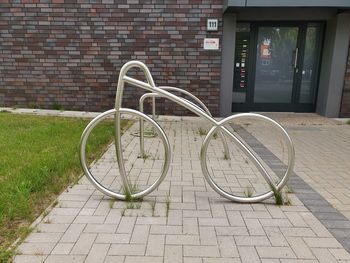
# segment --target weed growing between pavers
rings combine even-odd
[[[200,127],[198,130],[198,134],[201,136],[203,136],[207,135],[207,130],[204,129]]]
[[[272,189],[275,200],[276,205],[280,206],[285,205],[292,205],[291,200],[288,195],[288,188],[283,188],[285,189],[278,190],[275,188],[271,186],[271,191]]]
[[[125,196],[125,200],[126,202],[141,201],[144,199],[142,198],[133,198],[132,195],[136,193],[140,192],[139,188],[136,183],[133,183],[130,188],[130,190],[123,186],[122,191],[122,192]]]
[[[170,200],[169,195],[167,195],[166,200],[166,217],[168,217],[170,208]]]
[[[287,185],[286,184],[284,188],[286,193],[294,193],[294,189],[291,187]]]
[[[110,200],[109,201],[109,208],[112,209],[113,208],[116,201],[116,199],[112,199]]]
[[[254,190],[253,189],[251,186],[247,186],[244,191],[245,198],[246,197],[252,197],[253,195]]]
[[[0,250],[2,255],[8,255],[7,248],[17,238],[21,235],[23,227],[27,226],[54,200],[55,196],[73,182],[77,181],[82,174],[81,168],[78,156],[78,147],[81,133],[90,120],[69,118],[36,116],[0,113],[0,193]],[[107,145],[112,141],[114,127],[112,122],[107,121],[102,123],[92,132],[88,143],[87,152],[88,160],[92,161],[102,155]],[[127,125],[127,121],[123,121],[123,126]]]
[[[224,158],[224,160],[229,160],[230,159],[226,152],[223,152]]]
[[[155,216],[155,208],[156,202],[154,201],[150,201],[149,203],[151,208],[152,214],[152,216]]]

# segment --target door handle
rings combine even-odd
[[[297,67],[298,57],[298,48],[295,49],[294,64],[294,69],[298,68]]]

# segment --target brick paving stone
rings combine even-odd
[[[296,258],[295,254],[294,253],[291,248],[281,247],[256,247],[258,253],[261,258],[280,258],[278,259],[285,258]]]
[[[191,235],[167,235],[166,238],[166,244],[173,245],[200,245],[200,241],[199,236]]]
[[[130,243],[133,243],[146,244],[148,240],[149,235],[150,227],[149,225],[135,225],[134,229],[132,234]]]
[[[281,259],[280,262],[283,263],[318,263],[319,261],[315,259],[316,260],[308,259]],[[266,259],[267,260],[263,262],[269,263],[271,259]]]
[[[97,234],[82,233],[77,241],[71,251],[71,254],[81,255],[85,255],[89,253],[94,241],[96,238]]]
[[[56,254],[59,255],[68,255],[73,247],[75,243],[58,243],[53,250],[51,254],[56,255]]]
[[[322,247],[329,248],[333,248],[342,247],[340,243],[333,238],[323,238],[315,237],[317,238],[310,237],[307,237],[303,238],[306,244],[311,248],[315,247],[322,248]]]
[[[146,256],[158,256],[163,257],[164,253],[165,235],[149,235],[147,245],[146,252]]]
[[[43,233],[62,233],[66,232],[66,231],[70,225],[68,224],[63,224],[65,223],[60,224],[50,223],[51,224],[46,223],[42,223],[44,224],[40,224],[37,228],[37,231]]]
[[[329,252],[338,260],[350,260],[350,254],[345,251],[347,250],[335,248],[333,249],[329,249]]]
[[[201,226],[199,227],[200,239],[200,244],[203,245],[217,245],[218,243],[217,244],[216,232],[214,227],[205,227]]]
[[[193,257],[184,257],[182,262],[187,263],[202,263],[204,259],[205,258]]]
[[[109,244],[94,244],[91,249],[85,261],[87,263],[103,263],[104,261],[110,246]]]
[[[286,240],[284,236],[278,227],[264,227],[265,232],[272,246],[288,246],[288,242]]]
[[[49,255],[45,261],[45,263],[47,262],[50,263],[83,263],[85,260],[86,256],[80,255]]]
[[[37,233],[33,232],[35,233],[30,234],[28,238],[27,237],[26,242],[33,243],[57,243],[60,238],[62,235],[62,233]]]
[[[125,257],[126,256],[106,256],[105,261],[105,263],[124,263]]]
[[[237,245],[240,246],[271,246],[271,244],[269,240],[266,236],[235,236],[234,238]]]
[[[246,246],[248,247],[238,247],[239,254],[242,261],[243,262],[247,263],[250,262],[260,262],[260,260],[259,255],[258,255],[256,250],[255,247],[250,247]]]
[[[181,210],[170,210],[168,216],[167,221],[167,225],[173,225],[182,226],[183,211]]]
[[[182,245],[167,245],[166,243],[164,251],[164,263],[182,263],[183,261],[183,252]]]
[[[117,227],[117,225],[103,224],[87,224],[83,232],[86,233],[114,233],[116,231]]]
[[[261,225],[259,220],[257,219],[246,219],[244,220],[247,227],[248,231],[250,235],[266,235],[265,231],[263,229],[262,225]]]
[[[324,248],[313,248],[312,251],[318,260],[319,262],[323,263],[330,262],[328,263],[337,262],[336,258],[332,255],[328,249]]]
[[[313,259],[315,258],[307,244],[304,242],[303,238],[297,237],[286,237],[287,240],[295,254],[296,254],[297,258],[306,259]]]
[[[136,218],[130,217],[123,217],[120,222],[117,231],[117,233],[132,233],[136,220]]]
[[[189,234],[198,235],[199,233],[198,223],[198,219],[196,218],[184,218],[183,221],[183,233],[185,234]]]
[[[140,256],[145,254],[146,245],[142,244],[112,244],[108,253],[108,255],[129,255],[133,256],[140,255]]]
[[[199,257],[216,257],[216,258],[220,256],[219,248],[216,246],[199,246],[189,245],[185,245],[183,246],[184,250],[184,256]]]
[[[182,233],[182,226],[170,226],[156,225],[152,225],[150,229],[150,233],[153,234],[165,234],[170,235],[175,234]]]
[[[99,233],[96,238],[95,243],[123,243],[128,244],[130,241],[130,234],[113,234],[103,233]]]
[[[136,262],[141,263],[161,263],[163,262],[163,258],[161,257],[152,257],[146,256],[148,257],[142,256],[126,256],[124,263],[132,263]]]
[[[60,242],[76,242],[80,236],[80,235],[85,227],[87,225],[85,224],[71,224],[70,226],[64,234],[61,239]]]
[[[95,215],[89,216],[85,216],[79,215],[75,218],[74,223],[77,224],[94,224],[103,223],[105,220],[106,216],[93,216]]]
[[[234,258],[203,258],[203,263],[239,263],[242,262],[238,259]],[[197,261],[200,262],[202,261]],[[190,260],[189,262],[191,262]]]
[[[217,239],[218,244],[220,252],[221,257],[227,258],[238,257],[239,257],[238,251],[233,237],[231,236],[219,236]]]
[[[199,218],[199,225],[202,226],[228,226],[229,224],[227,218]]]
[[[47,256],[29,255],[17,255],[16,257],[15,255],[14,261],[20,263],[41,263],[45,260]]]

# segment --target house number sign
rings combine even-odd
[[[207,31],[218,31],[218,19],[207,19]]]

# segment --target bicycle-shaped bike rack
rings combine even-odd
[[[168,99],[180,105],[206,120],[212,127],[206,136],[201,146],[200,157],[201,168],[205,178],[209,185],[218,193],[222,196],[232,201],[246,203],[260,202],[273,196],[275,191],[280,191],[286,184],[293,169],[295,156],[293,144],[288,134],[279,123],[265,116],[252,113],[244,113],[232,115],[219,121],[215,120],[211,115],[207,107],[196,97],[192,94],[184,90],[173,87],[157,87],[154,82],[151,74],[146,65],[138,61],[130,61],[123,66],[120,72],[117,87],[115,104],[115,108],[107,111],[99,115],[90,122],[82,133],[80,144],[80,161],[86,176],[95,187],[104,194],[113,198],[124,200],[126,199],[126,193],[130,193],[132,198],[138,199],[147,195],[156,189],[164,179],[169,169],[171,158],[171,147],[167,136],[164,131],[155,120],[155,99],[159,97]],[[148,121],[154,128],[164,145],[164,164],[161,171],[161,175],[146,189],[135,192],[130,191],[132,187],[127,175],[123,158],[123,154],[121,140],[121,114],[133,115],[140,120],[140,152],[142,157],[144,153],[144,121]],[[229,149],[224,135],[228,136],[250,160],[261,174],[265,180],[269,187],[269,191],[255,196],[239,196],[226,191],[215,182],[209,172],[206,157],[209,144],[215,133],[218,134],[224,146],[225,156],[229,157]],[[287,168],[284,174],[276,184],[263,165],[254,151],[247,147],[240,137],[235,135],[224,126],[247,117],[261,120],[274,126],[283,138],[287,146],[288,157],[287,160]],[[115,124],[115,145],[117,161],[124,191],[120,193],[109,189],[102,185],[94,176],[90,170],[86,158],[86,146],[88,138],[92,130],[102,121],[110,116],[114,116]],[[139,105],[140,111],[128,108],[122,108],[122,98],[125,84],[132,85],[150,92],[141,96]],[[128,71],[133,68],[137,68],[143,71],[146,78],[146,82],[127,76]],[[143,113],[143,103],[146,98],[152,98],[153,102],[153,118]],[[200,105],[199,106],[187,99],[177,96],[170,92],[176,92],[188,96]]]

